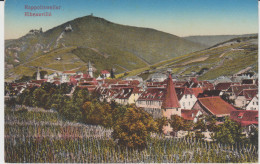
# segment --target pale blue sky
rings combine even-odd
[[[31,29],[38,29],[42,27],[44,31],[73,19],[94,13],[94,16],[101,17],[115,23],[134,26],[152,28],[179,36],[198,35],[211,35],[234,34],[258,33],[258,13],[257,0],[6,0],[5,9],[5,39],[12,39],[20,37],[27,33]],[[25,10],[25,5],[54,5],[61,6],[61,10],[52,11],[52,17],[25,17],[23,13],[30,10]],[[49,10],[39,10],[31,12],[45,12]]]

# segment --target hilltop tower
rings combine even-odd
[[[93,77],[93,69],[90,61],[89,60],[88,67],[88,74],[91,76],[89,77]]]
[[[162,103],[162,108],[161,106],[163,116],[170,120],[171,116],[172,115],[176,115],[181,116],[181,107],[179,103],[175,88],[175,87],[172,80],[171,74],[169,74],[169,76],[167,80],[167,86],[165,96]],[[172,130],[168,122],[168,125],[163,127],[163,130],[165,134],[171,132]]]
[[[39,66],[37,70],[37,75],[36,80],[41,80],[39,69]]]

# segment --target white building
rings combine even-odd
[[[258,110],[258,93],[249,103],[246,107],[246,110]]]
[[[191,88],[185,88],[180,92],[184,92],[179,94],[181,95],[178,95],[179,103],[180,103],[181,107],[181,109],[192,109],[192,108],[196,102],[197,100],[197,99],[193,92]],[[176,89],[177,93],[178,94],[178,89]]]
[[[154,82],[163,82],[166,78],[167,80],[167,75],[160,73],[156,73],[151,76],[151,81]]]

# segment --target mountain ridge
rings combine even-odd
[[[175,35],[153,29],[117,24],[98,17],[90,16],[85,16],[83,17],[77,18],[52,28],[44,32],[40,30],[31,30],[30,33],[18,39],[8,41],[8,44],[5,48],[5,53],[6,73],[18,66],[33,59],[43,55],[48,55],[51,51],[63,48],[74,47],[77,48],[65,53],[70,53],[76,56],[83,62],[87,63],[89,61],[95,64],[98,71],[102,69],[111,69],[112,67],[116,67],[118,73],[125,71],[143,67],[147,65],[156,63],[159,61],[203,49],[206,47],[196,43],[192,42]],[[31,67],[28,64],[22,66]],[[122,66],[127,69],[123,71]],[[64,70],[68,70],[64,65]],[[51,69],[55,69],[53,66]]]

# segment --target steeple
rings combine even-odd
[[[88,74],[91,76],[89,77],[93,77],[93,69],[90,61],[89,60],[88,67]]]
[[[171,74],[169,74],[169,76],[167,80],[167,83],[166,94],[162,103],[162,109],[168,109],[179,108],[181,107],[179,103],[177,95],[175,89],[175,87],[172,80]]]
[[[167,86],[165,96],[163,100],[161,108],[162,110],[162,115],[170,120],[172,115],[176,115],[181,116],[181,107],[179,103],[175,88],[175,87],[172,80],[171,74],[169,74],[169,76],[167,80]],[[169,123],[167,124],[169,125],[163,126],[163,131],[166,135],[167,134],[172,131],[172,129]]]
[[[36,80],[41,80],[39,69],[39,66],[37,70],[37,75]]]

